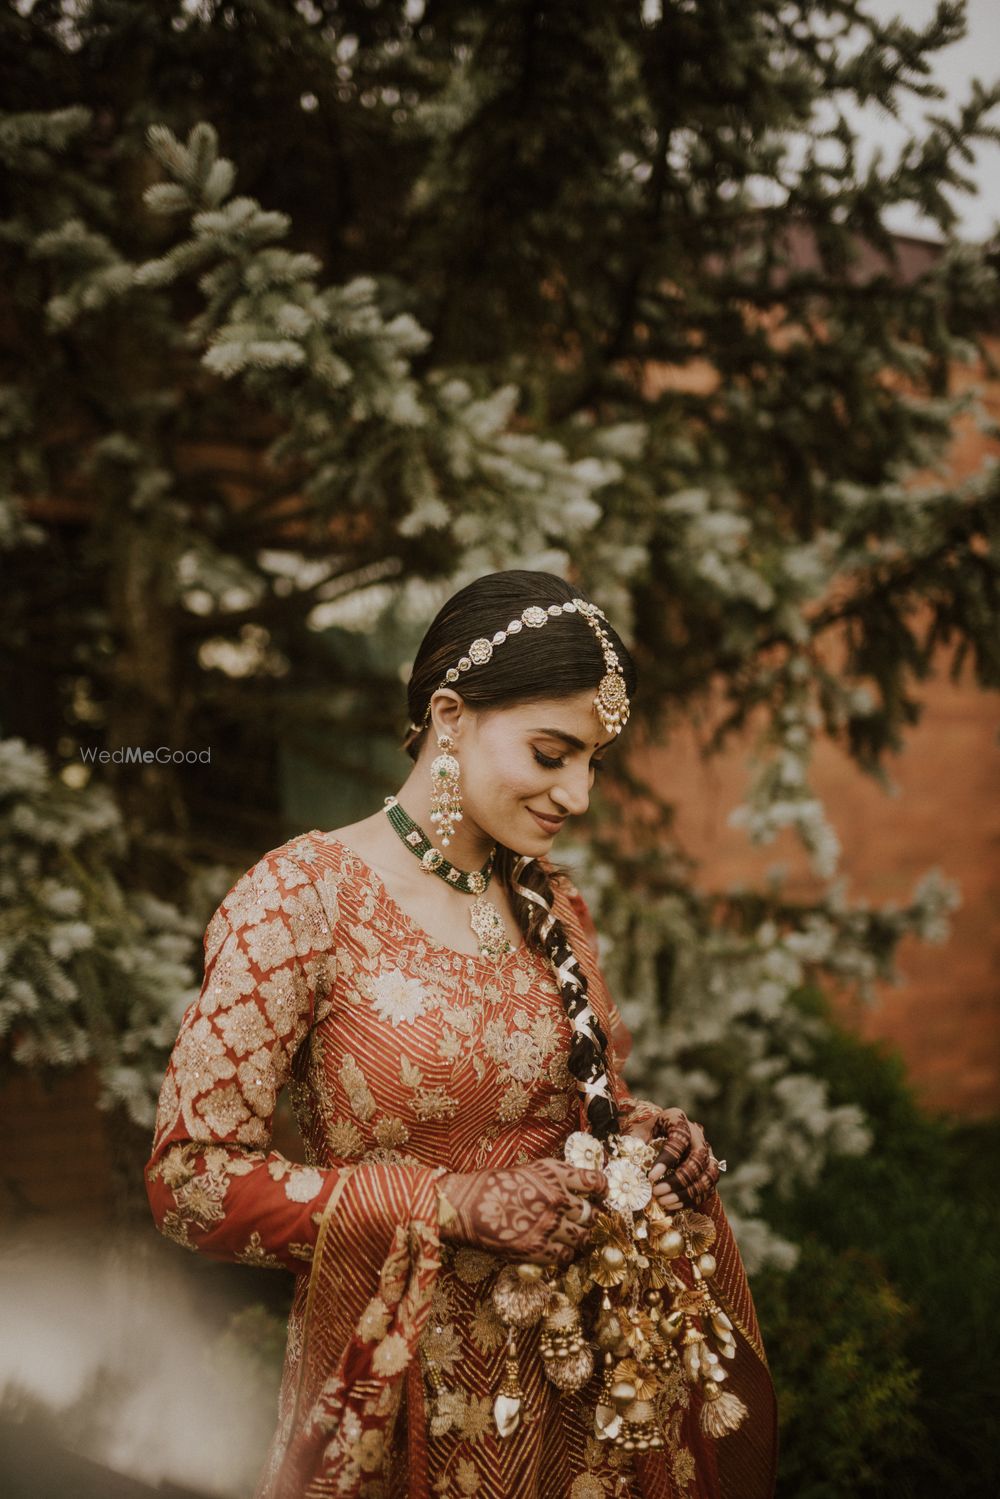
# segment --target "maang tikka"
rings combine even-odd
[[[437,825],[442,846],[447,847],[454,833],[456,823],[463,819],[460,785],[460,765],[453,753],[455,742],[450,734],[444,733],[438,736],[439,753],[431,763],[431,805],[430,820]]]
[[[460,681],[462,674],[487,664],[492,658],[496,649],[526,628],[530,631],[540,629],[552,620],[565,615],[579,615],[593,632],[600,647],[606,668],[593,701],[598,718],[606,731],[618,735],[629,721],[630,704],[621,663],[610,637],[601,622],[607,618],[599,607],[580,597],[558,603],[529,606],[491,637],[479,637],[471,642],[466,653],[445,673],[436,690],[447,688]],[[428,703],[421,723],[410,723],[410,731],[419,733],[428,726],[431,714],[431,699]]]

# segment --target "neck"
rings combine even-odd
[[[434,847],[438,848],[451,863],[464,872],[478,869],[483,865],[496,840],[483,831],[465,810],[461,823],[457,823],[447,847],[443,846],[437,826],[429,820],[432,807],[429,761],[423,764],[417,763],[395,795],[403,809],[425,833]]]

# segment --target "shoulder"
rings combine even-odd
[[[339,915],[339,900],[348,851],[333,838],[318,829],[294,837],[262,854],[235,882],[221,901],[206,933],[206,946],[210,949],[216,945],[215,939],[226,929],[254,927],[275,919],[302,923],[317,938],[325,926],[331,933]]]

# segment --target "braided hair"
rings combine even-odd
[[[582,1094],[589,1131],[601,1140],[619,1131],[619,1118],[612,1093],[607,1058],[608,1039],[588,1001],[588,978],[576,959],[565,926],[553,913],[555,882],[568,879],[566,871],[545,865],[498,842],[492,876],[510,891],[512,907],[527,945],[549,959],[573,1034],[567,1065]],[[475,636],[490,636],[527,606],[566,602],[579,595],[579,590],[552,573],[524,570],[509,570],[481,576],[451,597],[440,609],[419,646],[407,690],[411,725],[402,747],[416,761],[429,729],[413,727],[423,723],[430,699],[445,673]],[[581,620],[578,628],[562,622],[509,639],[484,670],[463,675],[461,697],[471,708],[495,708],[574,694],[597,687],[607,667],[592,631]],[[604,624],[621,664],[629,697],[635,692],[636,670],[630,654],[611,626]]]

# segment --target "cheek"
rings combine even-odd
[[[471,796],[485,808],[499,808],[522,804],[538,796],[548,785],[551,772],[520,756],[509,751],[492,756],[489,764],[484,764],[469,788]]]

